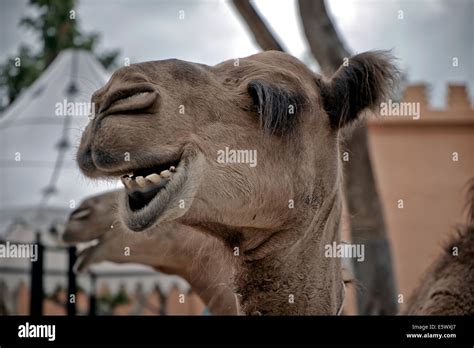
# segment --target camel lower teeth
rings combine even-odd
[[[132,189],[133,187],[133,179],[132,181],[131,177],[125,175],[121,177],[121,180],[124,186],[128,189]]]
[[[137,176],[139,177],[135,177],[137,178],[135,179],[138,185],[143,188],[144,187],[148,184],[147,183],[145,179],[141,176]]]
[[[168,181],[170,181],[171,177],[173,173],[168,170],[160,172],[160,176],[156,173],[150,174],[145,177],[141,176],[135,176],[137,177],[125,175],[121,176],[121,180],[126,189],[130,191],[134,191],[138,190],[151,188],[159,186],[162,187],[166,185]]]
[[[160,175],[159,175],[155,173],[151,174],[147,176],[146,175],[146,179],[147,179],[152,182],[156,184],[158,184],[161,180],[161,179]]]
[[[128,190],[133,191],[142,189],[147,188],[152,188],[155,186],[164,186],[171,178],[176,171],[176,166],[170,166],[168,170],[164,170],[159,173],[154,173],[150,174],[145,177],[140,175],[136,177],[134,173],[125,174],[120,178],[123,184]]]
[[[160,175],[161,177],[166,178],[167,178],[171,176],[171,172],[169,170],[165,170],[161,172]]]

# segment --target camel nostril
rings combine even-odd
[[[104,101],[100,106],[99,113],[104,114],[109,114],[123,112],[129,112],[137,110],[141,110],[150,107],[154,103],[158,96],[158,95],[154,87],[147,84],[139,84],[131,87],[118,89],[108,93]]]
[[[70,214],[69,220],[80,220],[85,218],[89,216],[92,212],[93,211],[89,208],[80,207],[76,209]]]

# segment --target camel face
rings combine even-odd
[[[356,117],[360,110],[373,104],[381,93],[371,89],[384,86],[370,85],[369,96],[357,94],[364,89],[366,63],[384,66],[383,60],[370,56],[354,60],[354,66],[338,73],[329,81],[324,81],[294,57],[280,52],[266,52],[237,60],[230,60],[212,67],[176,60],[147,62],[119,69],[105,86],[95,93],[92,100],[98,113],[85,130],[78,153],[78,162],[84,173],[91,177],[121,177],[128,193],[121,201],[121,219],[132,232],[146,230],[159,222],[174,220],[212,232],[232,244],[238,244],[246,250],[255,249],[276,234],[278,238],[266,244],[283,247],[279,240],[299,239],[286,233],[302,221],[308,222],[323,202],[327,192],[334,192],[338,178],[338,128]]]
[[[83,201],[78,208],[71,213],[63,235],[63,240],[67,243],[77,243],[90,241],[99,237],[110,229],[116,218],[113,212],[117,204],[118,192],[110,192],[108,193],[99,195],[88,198]]]

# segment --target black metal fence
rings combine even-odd
[[[77,258],[76,253],[77,249],[73,246],[68,247],[64,246],[48,246],[43,244],[41,240],[41,235],[37,232],[35,243],[38,245],[36,261],[32,262],[29,270],[24,268],[16,267],[0,267],[0,273],[9,274],[30,274],[30,315],[35,316],[39,316],[43,315],[43,305],[45,297],[44,284],[44,276],[67,276],[67,299],[65,304],[67,316],[73,316],[77,315],[76,301],[71,301],[71,297],[75,299],[78,291],[77,282],[77,276],[73,269]],[[97,300],[97,278],[117,278],[144,277],[155,276],[158,274],[152,271],[116,272],[95,272],[89,271],[87,275],[89,278],[90,286],[88,315],[93,316],[97,315],[98,311]],[[45,252],[56,252],[67,253],[68,259],[68,263],[67,270],[51,270],[45,269],[44,260]],[[165,314],[165,309],[164,297],[160,290],[160,312],[156,314]],[[21,244],[26,242],[9,241],[10,243]]]

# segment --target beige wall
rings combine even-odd
[[[426,103],[423,86],[414,86],[406,90],[405,101],[421,101],[421,119],[383,117],[369,123],[369,143],[379,191],[384,205],[386,220],[394,254],[395,267],[399,288],[399,293],[404,295],[406,303],[407,297],[416,286],[423,272],[439,253],[442,246],[457,223],[463,222],[462,212],[465,202],[465,184],[474,174],[474,111],[467,100],[467,94],[461,86],[450,86],[447,107],[444,111],[432,111]],[[459,161],[453,161],[453,152],[458,152]],[[398,202],[402,198],[404,207],[398,209]]]

